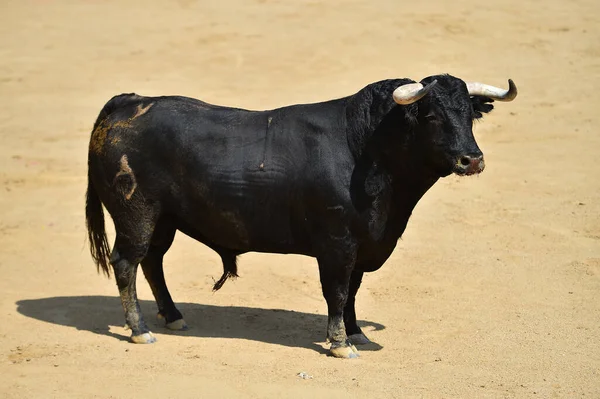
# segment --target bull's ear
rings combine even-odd
[[[494,106],[490,103],[494,103],[494,100],[488,97],[480,96],[476,95],[471,97],[473,108],[473,119],[478,119],[483,117],[483,113],[488,113],[493,110]]]

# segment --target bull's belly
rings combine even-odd
[[[305,225],[301,222],[291,206],[274,203],[257,204],[250,200],[246,200],[236,206],[217,204],[210,205],[197,202],[193,208],[182,209],[177,215],[176,227],[185,234],[213,248],[222,248],[240,253],[251,252],[311,254],[311,247],[310,236]]]

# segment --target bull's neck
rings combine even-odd
[[[409,214],[398,216],[408,218],[413,209],[424,194],[436,183],[440,176],[428,162],[423,143],[418,138],[419,132],[418,127],[412,120],[407,120],[402,111],[398,108],[390,113],[375,130],[366,147],[366,153],[379,157],[378,161],[390,176],[391,186],[393,194],[394,209],[403,210]]]
[[[355,158],[359,159],[367,149],[375,134],[381,124],[392,111],[399,108],[393,99],[392,94],[395,88],[409,81],[397,79],[395,80],[387,80],[374,83],[367,86],[354,95],[347,98],[346,103],[347,137],[349,146]]]
[[[403,82],[394,81],[378,82],[376,87],[369,86],[349,99],[347,111],[348,123],[348,139],[351,150],[357,161],[357,169],[365,169],[356,175],[366,176],[365,185],[371,187],[370,176],[384,175],[384,179],[374,181],[388,182],[381,188],[389,191],[391,198],[386,236],[397,239],[403,232],[409,217],[419,200],[433,185],[440,177],[427,163],[423,145],[419,138],[419,127],[417,119],[418,105],[400,106],[395,103],[391,95],[393,89]]]

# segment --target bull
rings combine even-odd
[[[479,83],[468,83],[449,75],[436,75],[417,82],[407,79],[392,79],[369,84],[354,95],[320,103],[289,106],[267,111],[253,111],[213,105],[191,98],[177,96],[147,97],[130,94],[116,95],[103,107],[94,125],[89,144],[86,219],[91,252],[98,269],[109,275],[112,266],[133,343],[152,343],[156,340],[143,319],[136,293],[136,271],[140,263],[158,305],[158,315],[170,329],[183,329],[187,327],[167,288],[163,272],[163,256],[168,251],[178,230],[212,248],[222,258],[223,274],[213,287],[217,291],[228,278],[237,276],[237,256],[251,251],[282,254],[293,253],[317,258],[322,292],[328,307],[327,337],[333,357],[357,358],[356,345],[370,342],[356,323],[355,298],[364,273],[377,270],[386,262],[404,231],[412,211],[421,197],[441,178],[453,173],[460,176],[479,174],[484,170],[484,159],[472,133],[473,121],[492,110],[494,100],[512,101],[518,92],[511,79],[507,90]],[[106,236],[103,205],[115,224],[116,238],[111,252]]]

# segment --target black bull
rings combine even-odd
[[[294,253],[317,257],[323,294],[328,306],[327,336],[334,356],[350,358],[359,355],[354,345],[369,342],[356,323],[355,297],[364,273],[379,269],[392,253],[417,202],[438,179],[452,173],[467,175],[483,171],[483,156],[472,135],[473,120],[492,110],[491,97],[471,94],[464,81],[446,74],[423,79],[421,96],[402,103],[395,98],[395,88],[415,86],[409,79],[386,80],[369,85],[354,95],[322,103],[292,106],[260,112],[216,106],[185,97],[145,97],[129,94],[114,97],[103,108],[95,124],[89,147],[86,216],[92,255],[98,267],[108,274],[111,263],[134,343],[150,343],[155,341],[141,314],[135,287],[137,267],[139,263],[156,299],[160,316],[171,329],[187,328],[168,291],[163,274],[163,257],[172,243],[177,230],[209,246],[221,256],[225,272],[213,289],[219,289],[229,276],[237,276],[236,256],[247,252]],[[115,224],[116,240],[111,254],[106,238],[102,205],[108,210]]]

